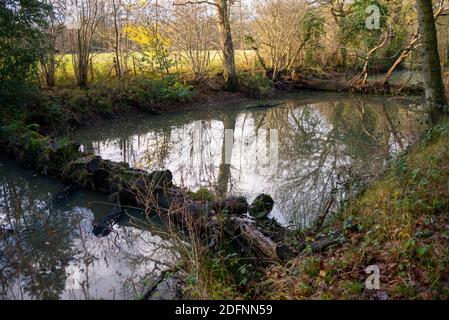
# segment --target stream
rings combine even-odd
[[[99,121],[75,131],[69,137],[82,144],[85,150],[94,152],[104,158],[128,163],[132,167],[150,170],[171,169],[176,184],[194,191],[202,187],[212,188],[218,193],[246,196],[250,202],[260,193],[268,193],[274,198],[275,204],[270,216],[282,224],[291,228],[309,226],[321,211],[332,193],[340,203],[356,193],[385,169],[388,160],[404,150],[425,131],[424,114],[418,100],[402,97],[371,97],[318,93],[290,94],[269,103],[271,107],[259,106],[260,101],[242,101],[153,116],[132,115],[120,119]],[[39,176],[32,171],[21,168],[9,159],[0,156],[0,299],[133,299],[141,297],[153,276],[162,270],[173,258],[164,240],[139,222],[142,218],[140,212],[133,212],[122,218],[108,237],[98,238],[92,234],[92,224],[108,213],[107,195],[78,189],[66,199],[56,201],[55,195],[65,187],[61,182]]]

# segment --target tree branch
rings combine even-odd
[[[180,3],[173,2],[173,5],[180,5],[197,4],[207,4],[212,5],[218,7],[218,5],[216,3],[205,0],[199,0],[191,1],[190,0]]]

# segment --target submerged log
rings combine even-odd
[[[283,105],[283,103],[259,103],[257,104],[251,105],[247,105],[246,108],[250,110],[255,109],[268,109]]]
[[[77,187],[72,184],[71,184],[67,186],[63,189],[63,190],[57,193],[53,198],[53,203],[56,204],[70,200],[70,198],[75,191],[76,191]]]
[[[119,207],[113,207],[110,213],[104,217],[98,222],[93,224],[93,229],[92,231],[95,236],[100,237],[104,237],[108,235],[112,232],[114,224],[118,223],[118,221],[122,218],[122,214],[125,212]]]

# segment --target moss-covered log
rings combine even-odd
[[[245,198],[235,197],[219,200],[199,201],[191,198],[189,193],[174,185],[172,181],[172,174],[169,170],[149,172],[138,169],[130,168],[127,163],[121,163],[103,159],[93,154],[80,151],[79,145],[68,141],[58,141],[42,135],[35,131],[33,127],[27,127],[19,125],[11,125],[0,129],[0,147],[19,161],[22,165],[32,168],[47,176],[58,178],[69,184],[92,190],[110,194],[111,201],[119,205],[132,205],[158,215],[168,224],[173,225],[180,231],[197,231],[203,243],[212,249],[219,250],[224,243],[231,243],[234,248],[241,249],[245,247],[242,252],[253,257],[262,258],[262,262],[279,260],[277,252],[278,247],[285,251],[286,246],[279,242],[276,242],[260,230],[258,224],[250,219],[241,217],[248,212],[249,206]],[[109,234],[100,230],[97,234],[104,235]]]

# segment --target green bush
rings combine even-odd
[[[38,124],[44,129],[51,129],[58,131],[73,123],[79,123],[85,119],[100,115],[104,117],[117,113],[124,112],[132,108],[136,108],[145,111],[158,111],[159,107],[172,104],[190,101],[194,95],[193,88],[180,81],[178,77],[172,75],[161,79],[145,79],[141,78],[112,85],[98,85],[92,86],[88,89],[71,88],[52,90],[36,90],[28,94],[26,102],[5,103],[5,107],[2,107],[3,115],[1,122],[6,123],[15,120],[21,120],[27,124]]]
[[[192,87],[186,85],[179,81],[174,76],[171,76],[160,79],[136,79],[131,81],[126,89],[122,91],[117,99],[121,100],[129,105],[145,109],[145,108],[153,106],[157,104],[168,104],[176,102],[185,102],[190,100],[193,98],[194,94]]]
[[[262,73],[256,73],[252,74],[248,73],[244,73],[239,75],[239,79],[241,91],[255,98],[263,98],[271,96],[274,94],[274,89],[272,80],[268,78]]]
[[[45,35],[42,31],[47,25],[46,18],[51,11],[51,6],[41,1],[35,0],[22,1],[4,0],[0,4],[0,84],[0,104],[11,105],[13,102],[17,107],[28,100],[25,90],[29,91],[29,87],[36,74],[36,67],[38,59],[44,51],[42,44],[45,39]]]
[[[60,126],[68,121],[70,117],[70,113],[64,108],[63,104],[63,100],[61,97],[42,94],[36,94],[35,97],[35,105],[26,113],[25,122],[28,124],[38,124],[45,127],[54,126]]]

